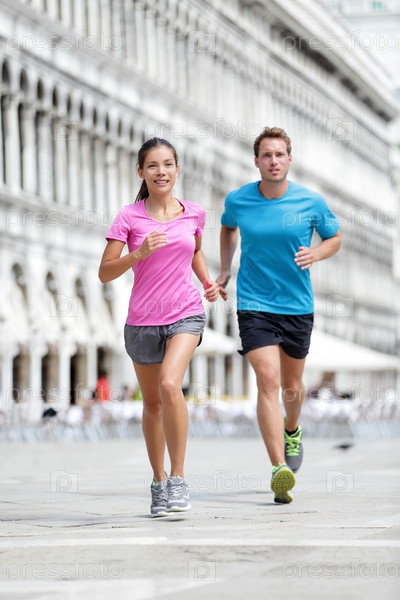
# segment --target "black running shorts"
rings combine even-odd
[[[283,350],[287,354],[292,358],[301,359],[305,358],[308,353],[309,349],[314,317],[313,313],[304,315],[286,315],[255,311],[242,311],[237,311],[240,335],[242,343],[242,350],[239,351],[242,355],[259,348],[272,345],[279,345]]]

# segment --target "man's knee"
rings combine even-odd
[[[304,383],[300,380],[293,380],[295,381],[282,382],[282,394],[286,401],[295,400],[299,399],[305,391]]]
[[[276,370],[267,368],[257,373],[257,385],[259,390],[266,393],[279,392],[280,380],[279,374]]]

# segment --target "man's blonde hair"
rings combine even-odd
[[[254,143],[254,154],[257,158],[259,154],[259,149],[261,141],[266,138],[277,138],[282,140],[286,143],[288,155],[291,155],[291,141],[289,137],[285,131],[281,128],[277,127],[267,127],[259,134]]]

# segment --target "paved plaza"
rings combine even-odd
[[[270,471],[261,438],[189,439],[186,468],[193,508],[188,514],[155,519],[149,517],[149,469],[143,438],[130,440],[68,443],[1,443],[1,475],[0,600],[42,599],[143,600],[154,598],[181,600],[289,599],[326,600],[354,598],[396,600],[400,597],[400,440],[367,442],[355,440],[349,449],[337,447],[345,440],[305,439],[305,461],[298,475],[294,502],[287,506],[275,505],[269,487]]]

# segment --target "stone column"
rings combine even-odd
[[[3,109],[4,129],[3,133],[5,138],[5,179],[6,183],[12,190],[16,190],[20,189],[21,177],[21,158],[20,153],[18,111],[18,97],[9,95],[3,99]]]
[[[123,0],[125,4],[125,25],[124,40],[122,40],[124,44],[125,50],[125,58],[127,62],[130,66],[135,65],[136,63],[135,42],[136,44],[135,35],[135,19],[133,3],[129,0]],[[113,44],[114,46],[117,40],[113,40]]]
[[[35,110],[30,107],[24,107],[22,114],[23,140],[23,152],[22,156],[23,168],[22,167],[23,178],[22,185],[23,189],[33,194],[36,194],[37,184],[37,178],[35,157],[37,152],[35,137]]]
[[[52,165],[53,155],[51,126],[49,114],[45,112],[40,112],[37,116],[37,125],[38,129],[37,133],[38,141],[38,148],[40,148],[40,152],[38,152],[38,176],[39,180],[38,191],[40,196],[47,202],[53,201],[53,169]]]
[[[73,350],[67,331],[62,331],[60,335],[59,346],[58,344],[59,362],[58,366],[59,370],[58,375],[59,392],[58,401],[56,406],[56,410],[62,411],[67,409],[70,403],[70,394],[71,390],[70,375],[71,355],[73,354]]]
[[[158,68],[156,34],[155,11],[148,7],[145,13],[145,29],[142,43],[144,44],[147,55],[147,74],[149,78],[154,79],[158,76],[159,72]]]
[[[183,34],[177,31],[176,52],[177,74],[177,93],[181,96],[185,97],[187,93],[188,89],[187,82],[187,50],[186,45],[185,38]]]
[[[144,2],[135,2],[135,36],[136,58],[136,64],[140,71],[146,71],[148,63],[147,51],[146,38],[145,19]]]
[[[232,396],[243,396],[243,370],[242,357],[239,355],[232,355],[232,367],[231,380]]]
[[[95,37],[99,42],[100,38],[100,21],[99,6],[98,1],[87,0],[87,14],[88,18],[87,27],[88,35]],[[92,43],[89,43],[90,47],[92,47]]]
[[[75,208],[81,204],[80,187],[80,181],[81,175],[79,153],[79,146],[78,131],[76,123],[70,123],[70,134],[67,139],[68,170],[68,188],[69,192],[67,200],[68,205]]]
[[[194,396],[194,402],[197,399],[203,398],[205,394],[208,389],[208,377],[207,356],[203,354],[198,354],[193,357],[192,362],[192,379],[190,383],[190,395]]]
[[[214,361],[215,377],[214,385],[215,395],[217,399],[222,395],[226,394],[225,383],[225,372],[224,355],[220,354],[217,354]],[[213,398],[210,399],[213,400]]]
[[[106,145],[106,160],[107,178],[106,182],[107,188],[107,205],[106,209],[109,214],[110,220],[114,214],[114,216],[124,202],[119,196],[118,174],[117,161],[117,147],[111,142]]]
[[[167,29],[166,20],[164,16],[158,16],[156,20],[156,46],[158,51],[157,54],[157,75],[159,84],[164,87],[167,83],[168,79],[168,68],[167,66],[168,62],[173,62],[167,53]],[[161,10],[162,13],[162,7]]]
[[[201,107],[203,109],[211,113],[215,111],[215,94],[213,91],[214,86],[218,86],[218,82],[214,82],[214,53],[208,52],[204,52],[200,62],[200,67],[198,75],[199,80],[198,87],[198,96],[197,101]]]
[[[173,23],[169,23],[167,31],[167,42],[165,51],[167,56],[176,56],[176,37],[177,33]],[[175,91],[177,87],[177,66],[175,60],[167,60],[167,86],[171,91]]]
[[[74,20],[73,27],[77,32],[83,32],[87,30],[86,24],[85,7],[86,2],[82,0],[72,0],[73,4],[74,4],[73,9]]]
[[[60,16],[59,15],[59,5],[58,0],[47,0],[46,4],[47,8],[47,13],[50,19],[55,20],[59,20]]]
[[[65,27],[70,28],[72,24],[72,20],[71,3],[72,0],[65,0],[61,2],[60,1],[61,19]]]
[[[2,184],[5,180],[5,175],[3,167],[4,156],[3,153],[3,136],[5,136],[5,131],[3,131],[2,118],[0,118],[0,184]],[[3,108],[5,101],[1,95],[0,96],[0,117],[2,117]]]
[[[94,159],[93,163],[94,175],[94,182],[95,186],[94,193],[94,201],[93,206],[95,214],[99,215],[99,211],[104,211],[105,209],[106,182],[105,165],[105,155],[104,142],[98,137],[94,139]]]
[[[130,187],[130,157],[127,151],[121,148],[118,153],[118,165],[119,193],[119,202],[123,205],[128,204],[133,201],[132,195],[133,197],[134,191]]]
[[[45,352],[45,348],[43,342],[40,338],[40,332],[37,330],[32,333],[30,344],[29,386],[30,392],[27,401],[28,401],[27,414],[29,422],[35,423],[40,421],[43,409],[42,386],[42,357]]]
[[[81,180],[81,190],[80,195],[81,199],[80,203],[84,208],[86,210],[90,211],[92,208],[92,196],[93,192],[92,187],[91,164],[91,147],[89,135],[86,131],[81,131],[80,136],[80,158]]]
[[[54,168],[55,184],[55,194],[57,203],[64,205],[67,204],[68,190],[68,179],[66,178],[67,168],[67,141],[69,133],[68,125],[64,124],[62,119],[56,118],[53,122],[53,141],[54,153],[53,157],[55,169]]]
[[[44,10],[43,8],[44,0],[32,0],[31,4],[32,8],[33,8],[39,11],[43,11]]]
[[[255,372],[254,372],[253,368],[249,367],[248,374],[248,389],[247,394],[248,400],[249,400],[254,403],[257,403],[258,392]]]
[[[97,348],[95,342],[90,342],[87,346],[87,370],[86,379],[87,387],[95,389],[97,380]]]
[[[0,402],[0,410],[5,412],[8,417],[12,413],[13,402],[12,389],[13,385],[13,357],[12,352],[8,349],[4,348],[4,352],[1,363],[1,379]]]
[[[126,58],[124,57],[125,39],[125,35],[124,26],[125,24],[123,0],[114,0],[110,3],[111,7],[111,34],[114,39],[107,40],[108,44],[108,51],[120,60]]]
[[[215,102],[216,114],[219,116],[225,114],[225,100],[224,96],[225,92],[224,88],[225,82],[224,66],[220,58],[218,58],[215,63],[215,80],[217,85],[215,87]]]
[[[104,50],[110,50],[110,39],[113,34],[111,24],[111,6],[112,2],[109,0],[100,0],[100,15],[101,33],[103,37],[102,48]]]

